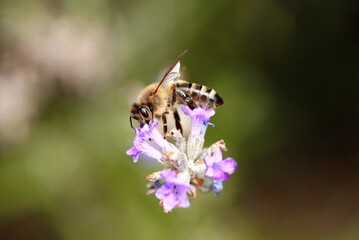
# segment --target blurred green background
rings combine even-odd
[[[359,5],[357,1],[242,0],[234,1],[181,1],[49,0],[10,0],[0,2],[0,239],[71,239],[207,239],[325,239],[346,240],[359,238],[358,143],[358,103]],[[190,49],[181,64],[186,67],[186,79],[215,89],[224,97],[225,103],[212,120],[216,127],[208,129],[206,144],[224,138],[229,149],[223,157],[232,157],[239,162],[237,171],[224,185],[224,190],[218,199],[212,193],[200,193],[188,209],[176,209],[170,214],[163,213],[154,195],[146,196],[145,176],[160,167],[155,164],[139,162],[135,165],[125,151],[131,147],[134,134],[130,128],[128,119],[130,106],[141,88],[159,79],[163,72],[184,49]]]

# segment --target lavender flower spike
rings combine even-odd
[[[163,207],[166,212],[168,212],[178,205],[183,208],[186,208],[190,206],[189,202],[187,198],[187,190],[192,190],[192,186],[181,179],[177,178],[177,174],[176,171],[170,171],[166,170],[161,172],[160,175],[165,182],[156,192],[156,197],[161,200],[163,200]]]
[[[205,107],[200,108],[196,108],[192,110],[187,106],[182,105],[182,109],[185,114],[190,116],[192,119],[191,135],[197,135],[202,134],[200,135],[204,136],[210,119],[215,113],[215,111],[213,110],[208,110],[207,111]]]
[[[154,120],[138,129],[135,128],[136,134],[135,138],[133,142],[133,147],[126,152],[129,155],[133,155],[133,161],[137,163],[139,155],[143,154],[155,159],[163,165],[163,170],[149,174],[145,179],[151,183],[147,185],[148,190],[147,194],[155,193],[156,197],[160,199],[160,203],[166,213],[177,207],[186,208],[190,206],[189,199],[193,199],[197,197],[197,191],[207,192],[211,190],[218,196],[223,188],[223,181],[229,179],[229,175],[235,172],[238,164],[231,158],[223,159],[221,150],[226,151],[225,142],[221,140],[204,149],[204,137],[211,117],[215,114],[215,110],[207,110],[203,107],[192,109],[186,106],[182,106],[183,112],[192,118],[191,134],[186,139],[178,129],[172,129],[169,136],[175,141],[175,144],[170,143],[157,129],[158,122]],[[164,182],[163,184],[159,183],[161,178]]]
[[[207,167],[207,169],[205,175],[207,177],[212,178],[215,180],[228,180],[229,178],[230,177],[226,174],[233,174],[237,167],[237,165],[236,161],[231,158],[227,158],[223,160],[222,153],[220,149],[217,149],[214,153],[214,155],[205,157],[205,163]]]

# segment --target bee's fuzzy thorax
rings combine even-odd
[[[167,93],[167,89],[161,88],[160,87],[154,95],[153,93],[157,87],[157,83],[150,85],[143,90],[139,95],[138,99],[138,103],[141,105],[150,105],[150,103],[153,107],[153,112],[156,117],[160,117],[167,107],[168,98],[169,94]]]

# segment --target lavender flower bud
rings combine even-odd
[[[223,180],[214,180],[212,185],[212,189],[215,193],[215,196],[218,197],[220,192],[223,190]]]

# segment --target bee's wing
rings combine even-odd
[[[180,62],[179,60],[176,64],[170,71],[165,78],[162,84],[162,86],[166,88],[168,86],[174,81],[178,79],[179,78],[181,74],[180,73]]]
[[[159,83],[157,87],[152,94],[155,94],[160,87],[162,87],[166,86],[166,87],[180,76],[180,60],[184,55],[187,51],[186,49],[182,54],[179,55],[179,56],[173,65],[167,70],[162,79]]]

